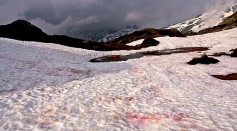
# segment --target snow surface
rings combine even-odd
[[[173,25],[168,27],[169,29],[172,28],[176,28],[180,31],[182,32],[186,32],[190,30],[196,32],[197,32],[204,29],[215,26],[222,22],[225,19],[233,14],[237,11],[237,0],[223,0],[225,1],[220,1],[215,5],[211,8],[205,13],[195,18],[188,20],[184,22]]]
[[[127,44],[125,45],[131,46],[135,46],[140,44],[145,40],[143,39],[139,39],[141,40],[137,40]]]
[[[192,36],[185,38],[165,37],[155,38],[161,42],[160,45],[140,50],[128,51],[122,51],[102,52],[77,49],[49,43],[25,42],[0,38],[0,114],[0,130],[51,130],[55,131],[60,130],[145,130],[149,131],[158,130],[237,130],[237,81],[225,81],[213,78],[209,75],[228,74],[237,72],[236,58],[232,58],[228,56],[215,57],[222,62],[212,65],[196,65],[192,66],[185,63],[195,57],[201,56],[204,53],[211,54],[215,52],[229,52],[230,49],[237,48],[237,28],[231,30],[210,34],[196,36]],[[88,63],[90,59],[106,55],[116,55],[120,54],[124,55],[142,51],[146,51],[184,47],[200,47],[199,46],[210,47],[210,51],[168,55],[162,56],[147,56],[137,59],[120,62],[98,63]]]

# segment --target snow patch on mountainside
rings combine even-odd
[[[122,36],[130,34],[139,29],[139,27],[137,26],[126,26],[126,27],[111,33],[106,34],[104,37],[105,38],[100,39],[100,41],[105,42],[107,42],[113,40]]]
[[[115,39],[122,36],[132,33],[137,30],[139,29],[139,27],[135,25],[130,25],[119,29],[102,29],[94,31],[84,31],[79,33],[80,38],[85,39],[86,39],[99,42],[107,42]]]
[[[139,39],[141,40],[137,40],[127,44],[125,45],[131,46],[135,46],[140,44],[145,40],[143,39]]]
[[[215,5],[211,8],[205,13],[197,17],[186,21],[178,24],[173,25],[168,27],[169,29],[173,28],[177,28],[179,31],[184,32],[184,33],[189,31],[190,30],[196,32],[197,32],[203,29],[215,26],[222,22],[225,19],[233,14],[237,11],[237,1],[235,0],[229,0],[225,1],[222,1]]]
[[[214,78],[209,75],[227,74],[237,72],[236,59],[228,56],[216,57],[221,62],[214,65],[196,65],[192,66],[185,63],[195,57],[201,56],[203,53],[210,54],[217,52],[225,52],[229,53],[230,49],[237,48],[236,37],[237,28],[229,30],[215,33],[183,38],[169,37],[159,37],[155,39],[161,42],[158,46],[151,47],[139,50],[101,52],[67,47],[55,44],[34,42],[26,42],[0,38],[0,126],[0,130],[132,130],[218,130],[237,130],[237,87],[236,89],[237,81],[224,81]],[[178,48],[183,47],[201,47],[199,46],[210,47],[210,50],[203,52],[194,52],[182,54],[176,54],[160,56],[145,56],[141,58],[120,62],[98,63],[93,63],[87,62],[91,59],[107,55],[125,55],[142,51],[147,51]]]

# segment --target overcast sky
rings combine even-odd
[[[29,21],[36,25],[42,29],[47,33],[52,34],[69,34],[70,32],[74,32],[86,30],[90,30],[104,28],[116,28],[128,25],[138,25],[142,27],[153,27],[158,28],[162,27],[182,21],[187,19],[192,18],[204,12],[206,8],[213,4],[216,0],[0,0],[0,24],[7,24],[18,19],[24,19]]]

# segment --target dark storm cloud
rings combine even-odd
[[[154,27],[158,28],[179,22],[186,19],[191,18],[203,12],[208,5],[216,0],[0,0],[0,24],[6,24],[11,22],[17,19],[25,19],[30,21],[41,28],[46,32],[52,34],[67,34],[84,30],[90,30],[102,28],[106,27],[109,28],[114,27],[114,28],[133,24],[132,25],[136,24],[145,27]]]

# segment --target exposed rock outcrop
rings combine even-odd
[[[160,42],[152,38],[149,37],[145,39],[141,44],[141,45],[148,46],[157,46]]]
[[[190,61],[188,63],[189,65],[204,64],[215,64],[221,61],[218,60],[210,57],[209,57],[205,54],[200,57],[194,58]]]
[[[232,50],[230,51],[232,51],[231,56],[232,57],[237,57],[237,48]]]

